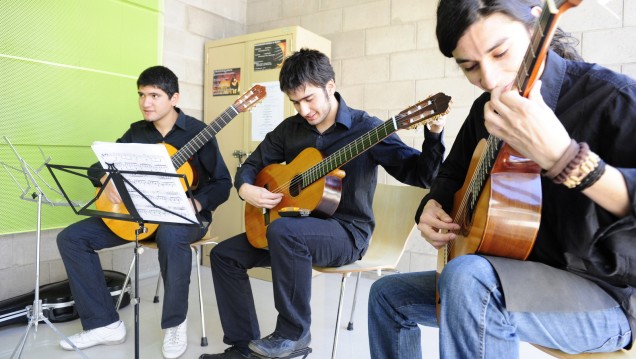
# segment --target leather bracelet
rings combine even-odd
[[[566,167],[575,157],[579,151],[580,147],[578,143],[573,139],[572,139],[568,147],[561,157],[555,163],[552,167],[543,173],[544,176],[553,179],[563,171]]]
[[[581,182],[575,189],[579,191],[583,191],[598,181],[605,171],[606,163],[601,159],[599,159],[598,166],[584,178]]]

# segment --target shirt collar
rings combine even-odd
[[[338,92],[335,92],[335,96],[339,104],[338,109],[336,116],[336,123],[339,123],[343,125],[348,129],[351,127],[352,117],[350,109],[342,97]]]
[[[177,110],[178,116],[178,117],[175,123],[175,126],[179,128],[184,130],[187,129],[186,120],[186,116],[184,112],[179,109],[181,108],[175,107],[176,112]]]
[[[177,107],[174,107],[177,113],[178,113],[178,117],[173,128],[176,126],[180,129],[184,130],[187,129],[186,118],[186,116],[184,112]],[[154,124],[153,122],[145,121],[146,126],[153,128],[154,128]]]
[[[550,49],[547,54],[544,70],[541,78],[542,82],[541,94],[545,103],[554,111],[555,111],[566,72],[567,61]]]

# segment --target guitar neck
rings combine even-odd
[[[547,0],[544,5],[540,17],[535,24],[532,36],[527,50],[516,76],[516,82],[520,93],[526,98],[538,78],[540,66],[544,61],[559,17],[564,7],[568,6],[570,0],[563,0],[555,2],[554,0]],[[466,194],[468,197],[466,202],[467,208],[466,214],[472,214],[479,196],[486,182],[500,150],[503,144],[503,141],[489,134],[486,146],[479,163],[476,169],[469,188]]]
[[[196,152],[212,138],[226,125],[239,113],[232,105],[194,137],[185,145],[174,154],[171,159],[175,168],[179,168]]]
[[[365,134],[359,138],[328,156],[318,163],[300,174],[302,181],[302,187],[305,188],[351,160],[360,154],[364,152],[390,135],[397,130],[395,119],[390,119]]]
[[[516,76],[516,83],[522,96],[527,97],[539,75],[540,65],[544,62],[557,25],[558,20],[563,12],[573,6],[575,6],[582,0],[546,0],[539,18],[535,24],[531,41]]]

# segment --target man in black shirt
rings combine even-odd
[[[100,218],[91,217],[69,226],[58,235],[57,244],[68,274],[71,289],[84,331],[68,338],[80,349],[102,344],[116,344],[125,341],[126,330],[117,313],[110,294],[106,286],[97,250],[129,243],[112,232]],[[180,224],[161,224],[153,235],[159,249],[160,268],[165,288],[161,326],[166,330],[162,350],[164,358],[177,358],[185,352],[187,345],[186,318],[192,258],[189,244],[199,239],[207,232],[207,228]],[[204,123],[184,114],[177,106],[179,98],[178,78],[172,71],[162,66],[154,66],[142,72],[137,82],[140,109],[144,119],[134,123],[117,142],[126,143],[166,143],[176,148],[181,148],[206,127]],[[198,184],[193,193],[197,213],[203,222],[210,223],[212,219],[212,212],[229,197],[231,178],[220,152],[216,141],[213,137],[193,155],[189,163],[197,174]],[[88,171],[96,186],[101,185],[108,176],[97,162]],[[121,203],[121,198],[110,181],[103,192],[113,204]],[[59,343],[65,350],[73,350],[65,340]]]
[[[255,248],[249,243],[245,233],[229,238],[213,248],[211,252],[212,272],[219,313],[224,332],[224,342],[232,346],[223,353],[211,355],[205,354],[200,358],[245,358],[251,356],[250,350],[269,357],[281,357],[310,344],[312,265],[325,266],[339,266],[356,261],[366,252],[374,225],[372,201],[376,184],[379,165],[399,181],[415,186],[428,187],[439,167],[444,151],[442,136],[443,125],[439,123],[426,128],[422,152],[404,144],[395,133],[390,135],[340,168],[347,174],[342,181],[342,197],[334,214],[330,218],[304,217],[282,217],[271,222],[267,228],[268,249]],[[302,49],[286,59],[283,63],[280,75],[280,86],[292,102],[298,114],[288,118],[270,132],[242,166],[236,176],[234,184],[241,198],[256,208],[274,208],[282,199],[283,194],[273,189],[254,185],[257,174],[267,165],[285,163],[289,164],[306,148],[317,148],[327,157],[379,125],[383,122],[363,111],[348,107],[341,95],[336,92],[335,75],[327,56],[315,50]],[[275,306],[279,314],[274,332],[261,340],[247,269],[260,266],[271,266],[273,281]]]

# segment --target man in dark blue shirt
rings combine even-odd
[[[487,218],[489,226],[503,216],[520,232],[532,221],[522,221],[521,207],[497,204],[531,195],[541,201],[540,222],[527,260],[510,259],[490,253],[460,255],[448,261],[439,275],[434,271],[415,272],[383,277],[374,283],[369,294],[369,339],[371,358],[423,358],[419,326],[439,327],[439,358],[519,358],[519,342],[524,341],[570,353],[615,351],[632,344],[636,320],[636,290],[631,282],[615,283],[623,275],[633,273],[633,264],[620,262],[622,250],[613,247],[612,237],[622,234],[632,243],[625,251],[629,253],[635,239],[636,205],[636,80],[597,65],[581,61],[569,35],[556,28],[545,59],[538,62],[537,80],[527,97],[521,95],[517,74],[531,71],[523,63],[541,33],[541,27],[555,22],[548,20],[550,3],[537,0],[440,0],[437,11],[437,35],[439,47],[443,54],[454,59],[470,83],[484,91],[474,102],[438,175],[416,214],[418,228],[427,242],[447,253],[463,244],[460,237],[471,237],[474,247],[490,240],[478,225]],[[506,181],[506,195],[496,196],[496,181],[511,174],[492,170],[490,186],[483,190],[488,213],[475,213],[469,220],[451,213],[468,207],[453,200],[467,177],[471,178],[471,159],[479,142],[492,136],[501,139],[523,157],[543,168],[539,192],[520,185],[519,177]],[[598,239],[606,260],[601,262],[609,271],[617,269],[614,279],[590,271],[589,263],[599,258],[586,256],[597,247],[592,240]],[[498,244],[511,237],[499,226],[492,237]]]
[[[110,293],[105,284],[97,250],[129,243],[112,232],[100,218],[92,217],[70,225],[58,235],[57,241],[59,250],[67,271],[74,300],[84,331],[68,338],[80,349],[102,344],[116,344],[125,341],[126,331],[124,324],[120,321]],[[207,232],[207,227],[178,224],[161,224],[153,235],[159,249],[159,262],[165,290],[161,326],[166,330],[162,350],[164,358],[179,358],[187,348],[186,321],[189,286],[192,263],[190,244],[199,239]],[[142,72],[137,82],[140,109],[145,120],[134,122],[117,142],[124,143],[165,143],[177,148],[183,147],[206,127],[204,123],[184,114],[177,106],[179,98],[178,77],[170,70],[162,66],[154,66]],[[197,176],[198,182],[193,194],[197,212],[203,223],[211,223],[213,211],[228,198],[231,185],[231,177],[218,148],[217,141],[213,138],[193,154],[189,162]],[[97,162],[89,171],[89,175],[97,187],[106,181],[107,174]],[[110,180],[103,192],[113,204],[121,203],[121,198]],[[66,350],[73,349],[65,340],[59,343]]]
[[[330,218],[302,217],[282,217],[270,223],[266,231],[268,249],[259,249],[251,245],[245,233],[229,238],[213,248],[211,252],[212,271],[219,313],[224,332],[224,342],[232,346],[222,354],[204,354],[200,358],[245,358],[251,356],[250,349],[258,354],[270,357],[284,356],[309,344],[311,315],[310,303],[312,266],[339,266],[359,260],[366,251],[374,226],[372,204],[379,164],[395,178],[409,185],[428,187],[436,173],[444,153],[442,138],[443,123],[437,123],[426,129],[422,152],[404,144],[394,133],[341,167],[346,174],[342,184],[342,197],[334,214]],[[241,198],[256,208],[271,209],[282,201],[283,195],[272,188],[268,189],[254,185],[257,175],[266,165],[292,162],[303,150],[314,147],[328,156],[380,125],[382,121],[362,111],[349,108],[336,89],[334,72],[326,55],[314,50],[302,49],[285,60],[280,73],[280,86],[292,102],[298,114],[287,119],[270,132],[242,166],[236,176],[234,184]],[[261,340],[247,269],[271,265],[275,305],[279,313],[275,331]]]

